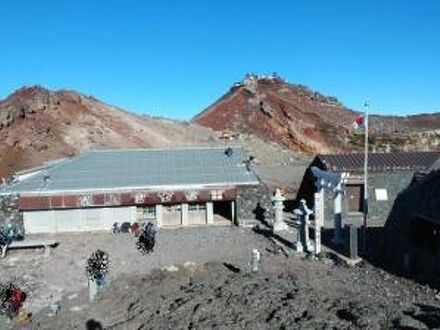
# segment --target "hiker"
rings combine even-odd
[[[137,247],[139,250],[143,255],[148,254],[154,251],[155,241],[156,230],[151,222],[149,222],[142,231],[139,236],[137,244]]]

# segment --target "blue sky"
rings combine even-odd
[[[93,95],[109,103],[134,111],[187,120],[212,103],[248,72],[260,74],[276,72],[289,81],[306,85],[325,94],[336,96],[349,107],[360,110],[365,99],[370,99],[373,112],[405,115],[414,113],[440,111],[440,0],[374,0],[234,1],[184,0],[166,1],[98,0],[52,1],[46,0],[32,1],[0,0],[0,99],[23,85],[40,84],[51,89],[66,88]]]

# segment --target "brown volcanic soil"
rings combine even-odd
[[[251,133],[266,141],[276,142],[292,150],[313,153],[343,152],[360,149],[362,146],[358,137],[351,133],[350,126],[356,113],[345,107],[335,97],[328,97],[300,85],[293,85],[277,77],[270,77],[260,78],[250,74],[242,83],[237,84],[227,93],[212,105],[195,117],[193,121],[219,131],[230,131],[238,133]],[[372,150],[381,151],[399,150],[403,151],[436,149],[440,143],[440,113],[404,117],[372,116],[370,122],[370,128],[372,139]]]
[[[17,170],[40,165],[45,161],[61,157],[70,156],[82,151],[93,148],[122,148],[179,146],[209,144],[215,139],[211,131],[198,125],[137,115],[103,103],[94,98],[70,91],[59,91],[53,92],[40,87],[36,86],[18,90],[0,103],[0,177],[6,176]]]
[[[252,133],[265,140],[273,141],[294,150],[310,152],[324,152],[334,148],[345,148],[343,136],[347,134],[347,128],[355,114],[338,103],[311,91],[307,88],[289,84],[278,78],[261,78],[251,77],[246,79],[243,84],[236,86],[225,96],[194,118],[194,121],[202,125],[218,130],[227,130],[244,133]]]

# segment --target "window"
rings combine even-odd
[[[177,204],[173,205],[163,205],[163,211],[166,212],[180,212],[181,210],[181,206],[180,204]]]
[[[149,217],[155,217],[156,215],[156,210],[155,206],[148,206],[144,209],[146,209],[146,212],[145,212],[148,216]]]
[[[206,206],[205,204],[197,203],[192,203],[188,205],[188,210],[192,212],[199,211],[204,211],[206,210]]]
[[[388,200],[387,189],[381,188],[376,188],[375,191],[376,200],[379,201],[386,201]]]
[[[156,210],[155,206],[146,206],[144,207],[138,208],[138,219],[151,219],[156,217]]]

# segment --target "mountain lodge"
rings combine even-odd
[[[160,227],[219,225],[229,225],[237,223],[236,219],[252,212],[246,209],[250,202],[240,203],[240,196],[247,188],[258,189],[260,182],[250,165],[242,149],[238,147],[220,148],[208,147],[204,148],[104,150],[90,151],[71,158],[48,163],[41,167],[18,173],[15,181],[11,184],[0,186],[0,195],[19,195],[19,209],[22,213],[25,234],[76,231],[111,230],[113,223],[153,221]]]
[[[411,183],[415,174],[419,172],[426,172],[440,157],[440,152],[411,152],[401,153],[370,153],[368,164],[369,226],[383,226],[392,208],[397,195]],[[349,174],[345,187],[345,195],[343,199],[342,218],[358,225],[362,224],[364,201],[364,179],[363,175],[364,165],[364,154],[360,153],[347,154],[317,155],[305,172],[297,197],[297,201],[305,198],[309,207],[313,207],[313,195],[315,191],[315,181],[310,167],[315,166],[325,171],[340,173],[344,172]],[[325,192],[325,219],[333,220],[333,197],[331,192]],[[333,222],[328,221],[326,225]]]

